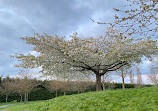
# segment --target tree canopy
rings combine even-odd
[[[123,10],[115,9],[117,11],[122,12],[126,15],[123,17],[118,17],[117,15],[115,16],[117,23],[125,26],[126,28],[126,32],[127,30],[129,34],[133,34],[137,33],[142,34],[145,36],[151,36],[158,37],[157,35],[158,29],[158,0],[126,0],[129,1],[129,5],[127,6],[131,6],[127,9]]]
[[[17,65],[18,67],[31,68],[36,68],[41,67],[41,72],[44,74],[53,74],[57,76],[70,75],[75,76],[73,75],[77,76],[77,74],[95,74],[96,76],[96,88],[97,90],[101,90],[101,76],[110,71],[114,71],[125,65],[132,64],[130,63],[136,62],[140,62],[143,56],[150,57],[150,55],[158,53],[157,52],[157,42],[155,41],[150,40],[150,38],[146,39],[143,39],[135,40],[132,38],[127,37],[126,35],[120,34],[120,31],[112,28],[108,28],[106,32],[105,36],[95,37],[86,37],[82,38],[78,37],[76,33],[72,35],[70,40],[65,40],[65,38],[64,37],[54,36],[50,36],[46,34],[41,35],[37,34],[33,37],[27,37],[21,38],[26,41],[27,44],[32,45],[34,46],[33,50],[39,52],[40,54],[39,56],[35,56],[30,54],[27,55],[21,54],[13,56],[23,63]],[[81,73],[75,73],[75,71],[79,71]]]
[[[115,14],[115,18],[114,22],[111,23],[97,22],[99,24],[110,24],[110,26],[117,27],[123,29],[122,33],[126,33],[130,35],[135,35],[133,34],[142,35],[142,37],[158,37],[157,34],[158,36],[158,0],[126,0],[125,5],[124,4],[123,8],[114,8],[115,11],[119,13]]]

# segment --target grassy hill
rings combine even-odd
[[[31,104],[26,105],[22,105],[24,106],[28,109],[32,109],[31,108],[33,109],[28,111],[158,111],[158,87],[156,86],[153,87],[141,88],[135,89],[117,90],[113,90],[97,92],[93,92],[75,95],[63,96],[53,99],[46,101],[38,102],[40,103],[35,102]],[[14,108],[15,106],[11,106],[7,109],[10,111],[14,111]],[[17,107],[15,111],[21,110],[20,107],[20,105],[18,105],[15,107]],[[13,109],[11,110],[8,109]],[[19,110],[18,108],[19,106]]]

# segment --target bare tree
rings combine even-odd
[[[16,86],[17,90],[16,91],[21,95],[21,99],[23,94],[24,96],[24,103],[26,104],[28,100],[28,96],[31,91],[38,85],[35,80],[31,79],[32,75],[30,72],[22,70],[20,70],[18,76],[19,76],[19,80],[15,82],[17,83],[16,84],[17,88]]]
[[[89,87],[89,86],[94,84],[94,82],[90,81],[80,81],[80,87],[81,85],[80,90],[81,94],[82,93],[86,91]]]
[[[65,96],[68,91],[71,91],[72,87],[69,80],[65,80],[65,81],[60,82],[60,88],[62,92],[63,90],[64,94]]]
[[[106,74],[102,76],[102,85],[104,92],[106,88],[105,89],[105,84],[107,81],[106,80],[108,79],[109,75],[109,73],[106,73]]]
[[[133,84],[134,84],[134,79],[133,70],[131,68],[129,72],[130,83]]]
[[[142,84],[142,78],[140,70],[140,69],[137,65],[136,70],[137,74],[136,72],[137,79],[137,83],[136,87],[142,87],[143,82]]]
[[[115,83],[113,82],[109,82],[105,83],[107,84],[109,90],[112,89],[116,88],[115,87]]]
[[[47,82],[49,83],[45,86],[49,89],[48,90],[52,91],[51,92],[55,91],[56,98],[58,95],[58,91],[60,88],[60,83],[62,82],[55,80],[51,80]]]
[[[13,83],[12,87],[14,87],[16,93],[20,95],[20,102],[22,102],[24,93],[24,90],[22,89],[24,89],[22,81],[18,78],[19,79],[16,79]]]
[[[73,84],[72,89],[73,91],[77,91],[79,95],[80,91],[81,87],[82,87],[80,83],[82,82],[80,81],[75,81],[71,84]]]
[[[158,84],[158,76],[157,71],[158,71],[157,67],[151,67],[150,70],[151,73],[148,77],[151,82],[155,84]]]
[[[127,67],[123,67],[119,70],[121,71],[117,74],[120,76],[121,76],[122,80],[122,89],[125,89],[125,76],[126,78],[128,74]]]
[[[6,102],[8,102],[8,96],[9,94],[14,92],[14,90],[12,86],[12,81],[9,80],[9,78],[5,78],[4,80],[3,78],[3,82],[2,80],[0,91],[1,89],[1,93],[5,94],[6,98]]]

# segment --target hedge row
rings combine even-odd
[[[28,100],[31,101],[42,100],[46,100],[51,99],[55,97],[55,92],[51,92],[46,88],[42,86],[36,90],[31,92],[29,95],[29,96]],[[120,89],[122,88],[122,84],[120,83],[106,83],[105,86],[106,88],[104,89]],[[20,101],[20,97],[19,95],[14,93],[15,94],[10,94],[8,97],[8,102],[13,101]],[[85,91],[86,92],[95,91],[95,85],[94,85],[90,87],[88,87],[90,88]],[[135,84],[125,84],[125,88],[134,88],[135,86]],[[5,95],[0,95],[0,102],[5,102]],[[68,94],[66,95],[77,94],[77,92],[71,91],[70,91],[66,93]],[[58,92],[58,96],[62,96],[63,94],[63,92],[59,90]],[[144,85],[144,87],[150,87],[153,85]]]

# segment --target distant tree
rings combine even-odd
[[[60,82],[60,90],[65,93],[63,94],[66,95],[68,91],[71,91],[72,89],[72,85],[70,81],[69,80],[65,80],[65,81]]]
[[[25,55],[23,55],[23,54],[12,56],[17,58],[18,60],[22,62],[18,67],[30,68],[34,68],[41,67],[41,72],[44,74],[53,74],[57,76],[69,75],[70,77],[73,76],[77,76],[77,74],[72,72],[77,71],[79,71],[84,74],[89,75],[95,75],[96,77],[96,90],[99,91],[102,89],[101,86],[101,76],[109,72],[114,71],[119,69],[123,66],[129,64],[133,62],[140,62],[143,56],[150,57],[150,55],[158,53],[157,52],[157,42],[155,41],[150,40],[150,38],[146,39],[141,39],[136,41],[132,38],[128,38],[126,35],[120,34],[120,31],[112,28],[108,28],[106,32],[106,36],[82,38],[77,37],[77,33],[73,35],[71,40],[67,40],[66,41],[64,37],[61,38],[57,36],[53,37],[46,34],[42,35],[37,34],[33,37],[26,37],[21,39],[25,40],[27,44],[34,45],[34,50],[40,53],[37,57],[31,54]],[[88,73],[83,73],[83,72],[87,72]]]
[[[108,90],[113,89],[116,87],[116,86],[114,82],[107,81],[109,82],[105,83],[107,84],[107,89],[110,89]]]
[[[82,86],[81,81],[73,81],[72,91],[77,91],[79,93],[77,94],[81,93],[81,90]]]
[[[15,90],[16,93],[20,95],[20,102],[24,101],[23,100],[23,96],[25,93],[26,92],[22,89],[24,89],[22,81],[18,78],[16,79],[15,80],[12,84],[12,86]]]
[[[8,102],[8,95],[12,93],[14,93],[15,90],[14,90],[12,86],[12,82],[9,77],[5,78],[4,78],[0,86],[1,87],[0,90],[2,91],[0,91],[3,95],[4,93],[6,97],[6,102]]]
[[[20,70],[18,75],[19,79],[16,81],[15,82],[17,83],[15,83],[17,87],[16,88],[17,93],[19,93],[22,99],[22,95],[24,95],[24,103],[26,104],[28,100],[28,96],[31,91],[38,85],[36,81],[32,79],[31,80],[32,74],[27,71],[21,70]]]
[[[131,68],[129,72],[130,83],[133,84],[134,84],[134,79],[133,70]]]
[[[22,85],[24,92],[24,103],[27,103],[28,99],[28,95],[37,85],[38,84],[34,81],[29,79],[30,78],[25,77],[24,79],[20,80],[20,82]]]
[[[123,67],[119,70],[121,71],[117,74],[120,76],[121,76],[122,80],[122,89],[125,89],[125,77],[127,77],[128,73],[127,69],[128,71],[127,67]]]
[[[0,76],[0,95],[2,92],[2,85],[1,87],[2,80],[2,76]]]
[[[157,74],[158,70],[157,67],[151,67],[150,70],[151,74],[149,75],[148,76],[149,79],[152,83],[157,84],[158,84],[158,72]]]
[[[136,87],[142,87],[143,82],[142,84],[142,78],[140,70],[140,69],[137,65],[136,69],[136,73],[137,81]]]
[[[102,76],[102,85],[104,92],[106,88],[106,82],[110,82],[109,79],[109,75],[110,77],[109,73],[106,73],[106,74]]]
[[[55,80],[51,80],[47,82],[49,83],[47,85],[46,83],[46,88],[52,92],[56,91],[55,92],[56,98],[58,95],[58,90],[60,90],[60,87],[61,81]]]
[[[86,91],[91,85],[95,85],[93,83],[95,82],[89,81],[81,81],[79,82],[80,86],[80,92],[82,93]]]
[[[106,73],[103,77],[102,75],[102,83],[103,91],[105,91],[107,89],[113,89],[115,86],[114,82],[112,82],[112,73],[108,72],[110,73]]]
[[[3,90],[1,84],[0,87],[0,94],[3,94]]]
[[[0,76],[0,85],[2,82],[2,76]]]

